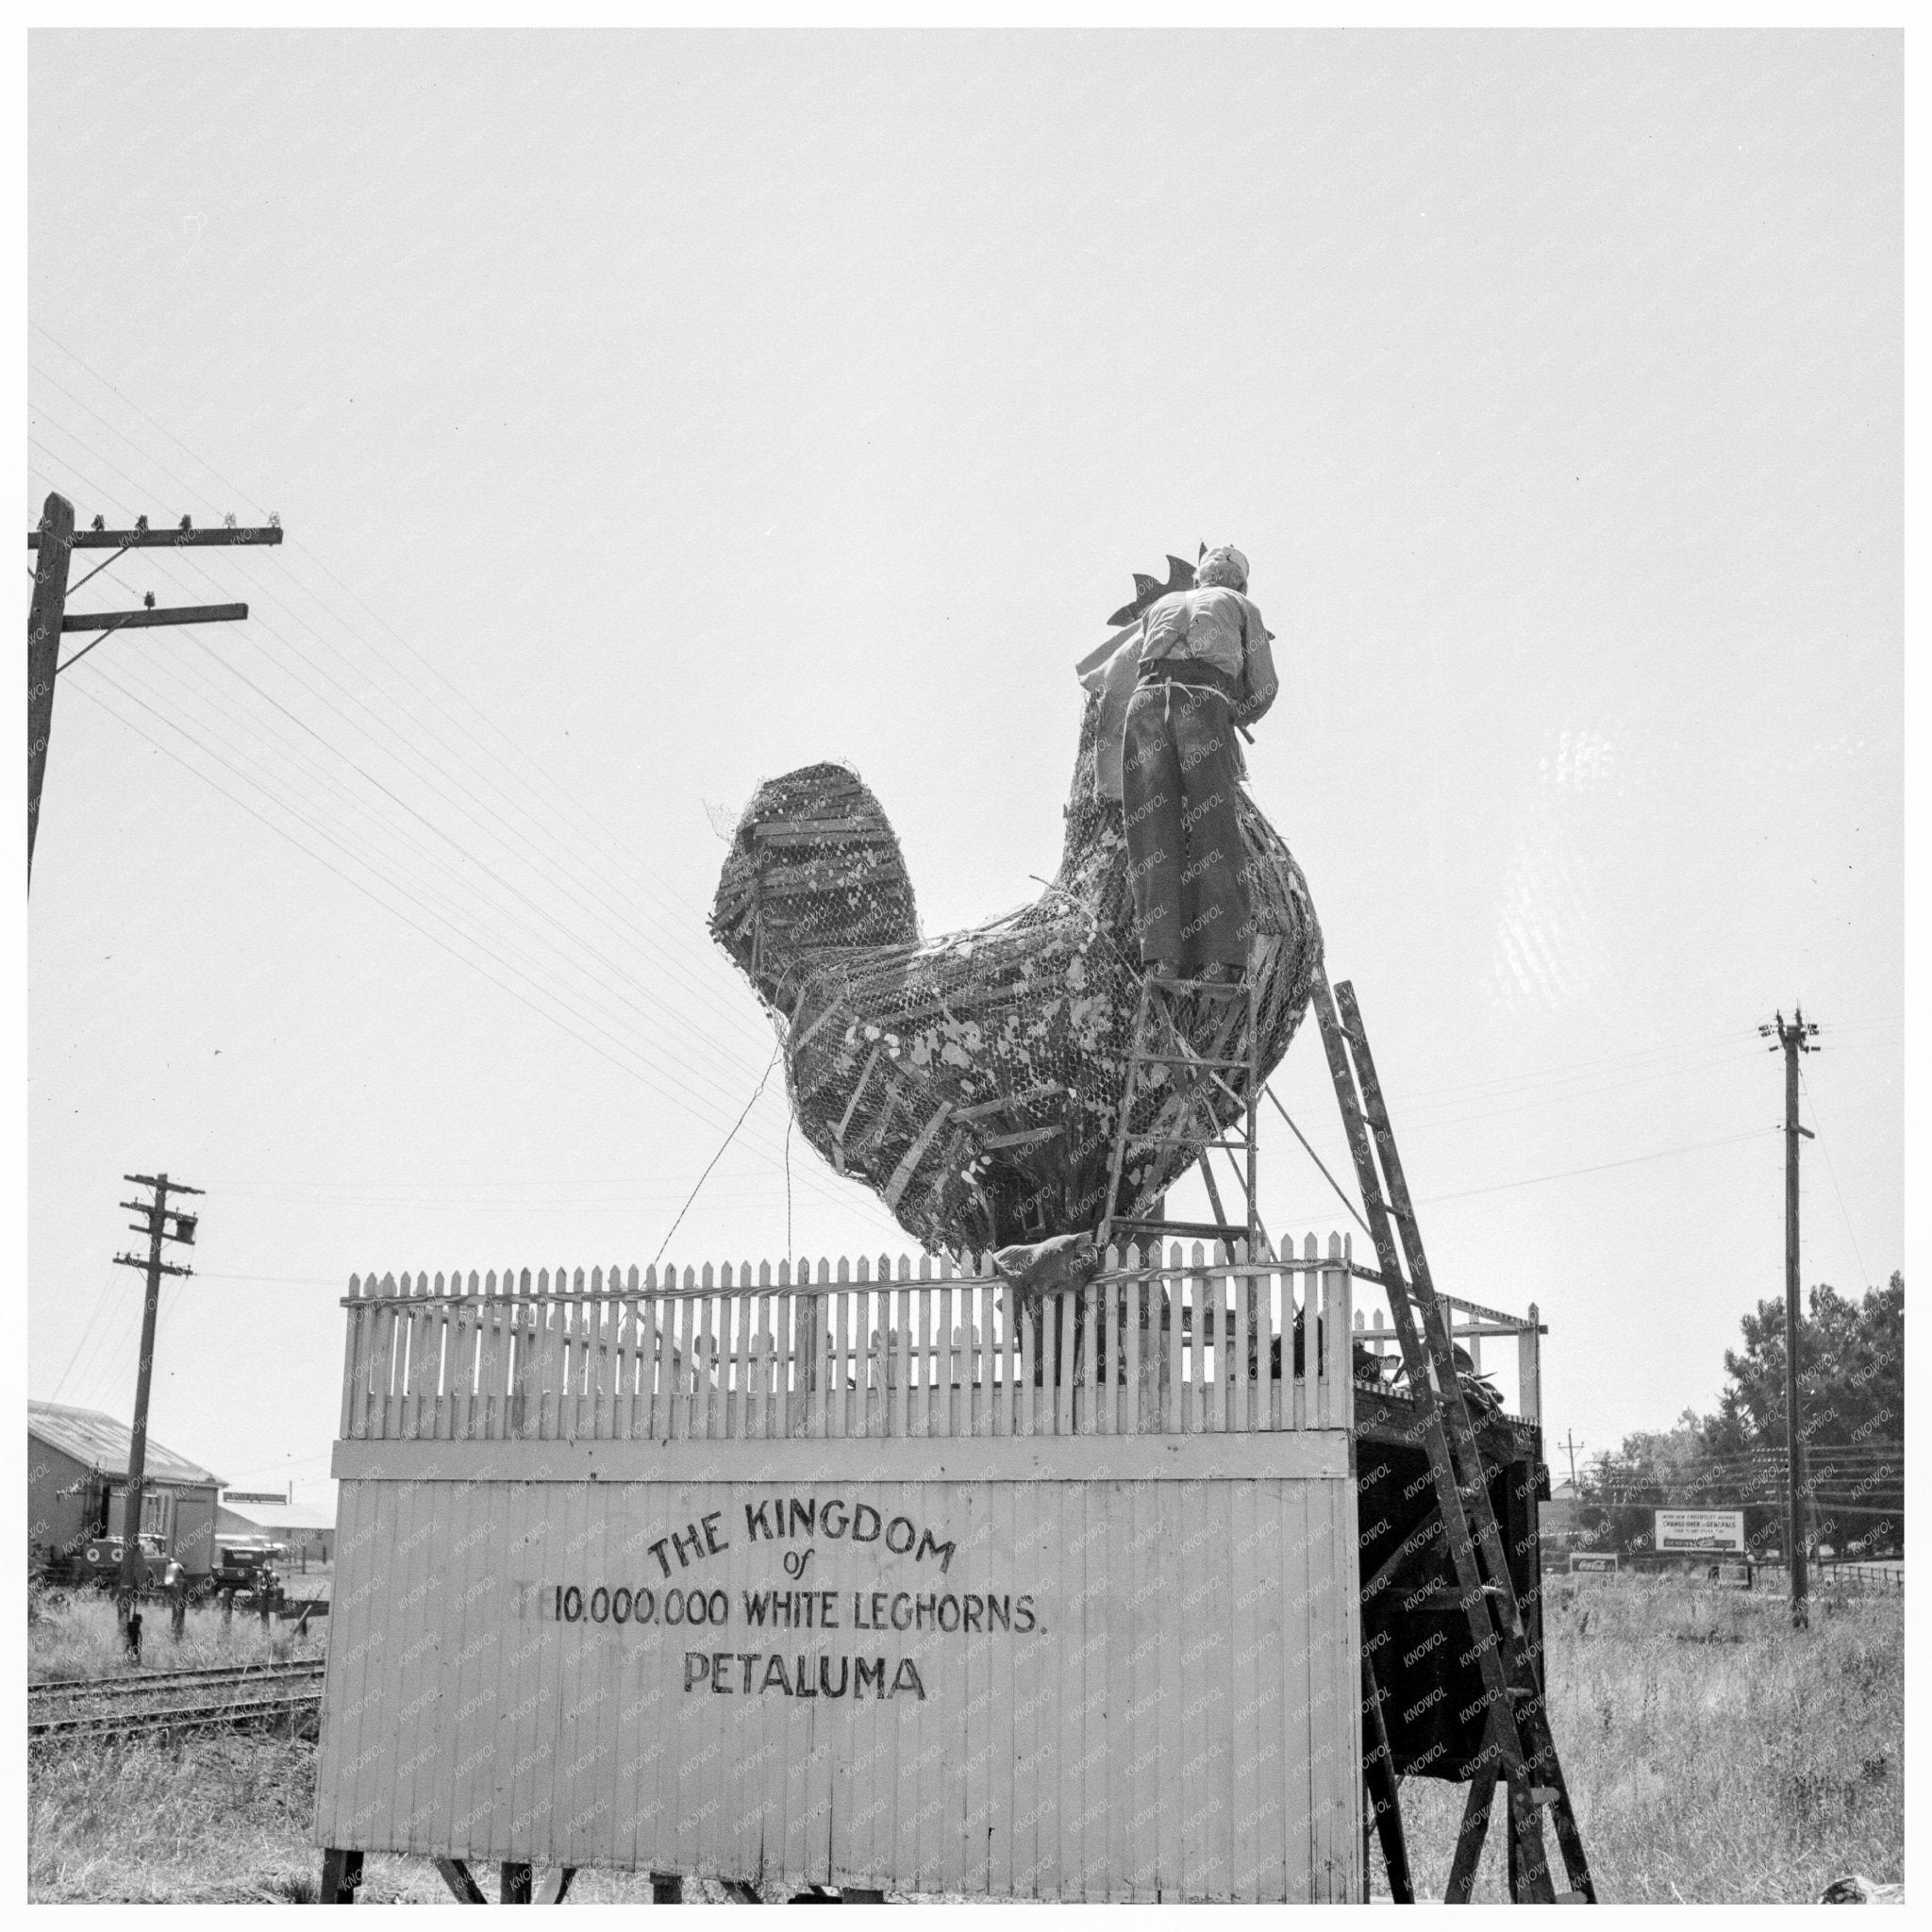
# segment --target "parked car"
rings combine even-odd
[[[285,1545],[260,1538],[217,1540],[213,1568],[204,1588],[218,1591],[226,1591],[251,1594],[259,1591],[278,1592],[279,1585],[275,1565],[287,1554]]]
[[[125,1544],[125,1537],[101,1536],[89,1539],[77,1551],[74,1566],[81,1580],[91,1581],[100,1588],[115,1588],[120,1578]],[[159,1586],[169,1560],[159,1538],[144,1534],[138,1540],[142,1561],[139,1581],[142,1589]]]

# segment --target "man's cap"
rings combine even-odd
[[[1199,559],[1196,572],[1197,580],[1213,563],[1224,563],[1237,573],[1241,585],[1245,585],[1249,576],[1249,564],[1245,555],[1233,546],[1223,544],[1204,551]]]

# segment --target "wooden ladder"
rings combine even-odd
[[[1257,1208],[1257,1114],[1261,1086],[1257,1058],[1257,1013],[1256,982],[1249,976],[1234,982],[1142,979],[1134,1020],[1126,1075],[1111,1155],[1106,1214],[1095,1241],[1103,1253],[1111,1241],[1208,1239],[1228,1246],[1245,1241],[1249,1255],[1264,1252],[1267,1239]],[[1215,1220],[1179,1223],[1156,1212],[1120,1212],[1121,1188],[1131,1150],[1175,1147],[1194,1149]],[[1228,1152],[1245,1196],[1245,1220],[1233,1223],[1224,1207],[1208,1157],[1216,1149]],[[1148,1133],[1131,1131],[1136,1104],[1159,1083],[1171,1088],[1171,1100],[1160,1108]],[[1198,1016],[1215,1015],[1205,1053],[1194,1048],[1184,1024],[1190,1001]],[[1241,1108],[1240,1121],[1224,1129],[1214,1114],[1217,1103]],[[1136,1210],[1154,1206],[1137,1190],[1131,1207]],[[1239,1092],[1226,1076],[1239,1073],[1246,1076]]]
[[[1449,1321],[1437,1298],[1389,1117],[1352,987],[1345,981],[1331,991],[1320,968],[1312,989],[1325,1049],[1413,1398],[1418,1405],[1441,1514],[1483,1680],[1489,1718],[1444,1898],[1452,1904],[1470,1900],[1498,1777],[1507,1795],[1509,1897],[1521,1903],[1596,1903],[1596,1896],[1549,1724],[1542,1691],[1454,1356]],[[1549,1866],[1541,1823],[1549,1810],[1568,1874],[1569,1890],[1557,1892]]]

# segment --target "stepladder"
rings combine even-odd
[[[1145,1244],[1164,1239],[1210,1240],[1229,1247],[1243,1241],[1252,1255],[1266,1243],[1257,1201],[1257,1111],[1261,1087],[1257,1058],[1257,983],[1246,976],[1231,981],[1143,978],[1133,1019],[1127,1070],[1110,1158],[1107,1213],[1095,1241],[1103,1252],[1110,1241]],[[1175,1221],[1163,1212],[1165,1184],[1196,1164],[1204,1181],[1212,1221]],[[1226,1206],[1210,1158],[1218,1151],[1227,1156],[1240,1198]],[[1181,1149],[1194,1158],[1174,1161]]]
[[[1319,969],[1312,991],[1324,1044],[1421,1431],[1441,1519],[1482,1679],[1483,1736],[1444,1896],[1452,1904],[1471,1899],[1498,1785],[1506,1795],[1507,1895],[1521,1903],[1594,1903],[1596,1895],[1547,1713],[1539,1657],[1508,1563],[1456,1356],[1447,1311],[1438,1299],[1386,1104],[1353,988],[1345,981],[1332,989]],[[1393,1895],[1412,1895],[1398,1820],[1382,1833]],[[1395,1801],[1393,1768],[1381,1739],[1382,1762],[1368,1766],[1377,1818]],[[1568,1880],[1559,1890],[1545,1837],[1544,1819],[1552,1825]],[[1380,1699],[1365,1659],[1365,1686],[1373,1707]],[[1371,1738],[1380,1734],[1379,1710],[1372,1708]]]

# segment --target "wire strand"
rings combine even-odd
[[[706,1180],[721,1159],[764,1090],[773,1067],[776,1064],[783,1043],[774,1043],[771,1058],[749,1101],[695,1184],[653,1257],[651,1266],[655,1268]]]

